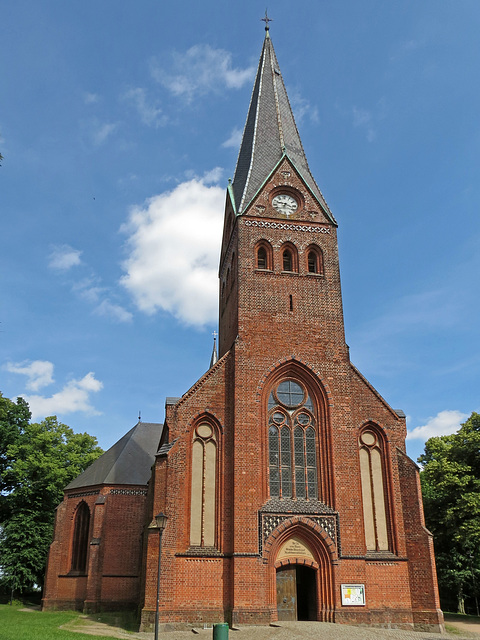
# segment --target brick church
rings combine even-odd
[[[437,590],[432,535],[425,529],[417,465],[405,453],[406,422],[404,412],[392,408],[352,364],[345,340],[337,242],[337,223],[309,169],[269,33],[268,22],[233,181],[228,184],[219,272],[219,337],[209,370],[180,398],[166,398],[165,424],[139,423],[67,487],[57,510],[55,532],[49,555],[43,603],[45,608],[74,608],[92,611],[130,607],[139,611],[143,631],[151,628],[156,612],[158,559],[161,548],[159,621],[178,627],[225,621],[235,624],[266,624],[278,620],[309,620],[433,630],[444,628]],[[162,537],[154,519],[160,511],[169,517]]]

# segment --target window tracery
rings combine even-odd
[[[318,485],[316,439],[316,423],[313,402],[305,388],[296,381],[289,379],[280,382],[270,394],[268,402],[268,423],[270,490],[270,497],[313,499],[318,499]]]
[[[209,423],[202,421],[194,430],[192,449],[191,503],[190,534],[190,546],[210,547],[215,546],[216,498],[217,470],[217,440],[214,428]]]
[[[385,551],[390,549],[388,530],[387,494],[385,484],[385,454],[383,440],[372,426],[368,426],[361,433],[359,439],[359,450],[363,507],[366,545],[367,551]]]

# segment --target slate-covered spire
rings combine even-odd
[[[234,177],[232,188],[236,213],[241,215],[280,160],[285,154],[289,158],[323,208],[329,218],[334,219],[310,171],[290,105],[272,42],[267,29],[253,90]]]

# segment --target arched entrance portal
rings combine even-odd
[[[300,536],[291,536],[280,547],[277,555],[276,572],[277,610],[279,620],[317,620],[317,569],[318,565],[308,544]]]
[[[277,604],[278,620],[317,620],[317,615],[316,570],[310,567],[299,564],[290,564],[278,568],[276,572]]]
[[[265,543],[265,555],[271,568],[271,581],[270,600],[271,606],[277,607],[277,620],[314,620],[322,622],[334,622],[335,615],[333,567],[337,557],[336,546],[325,530],[307,516],[294,515],[280,523],[278,527],[272,531]]]

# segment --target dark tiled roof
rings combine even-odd
[[[237,215],[241,214],[285,154],[289,157],[328,216],[335,221],[309,169],[305,154],[295,122],[271,40],[268,33],[264,42],[253,90],[233,182],[233,191]]]
[[[163,428],[163,424],[139,422],[125,435],[68,485],[66,489],[76,489],[99,484],[113,485],[118,484],[125,485],[146,485],[151,475],[151,469],[160,440]]]

